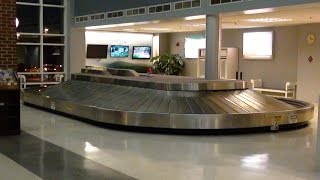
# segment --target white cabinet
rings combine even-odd
[[[220,52],[220,58],[218,62],[218,71],[219,79],[236,79],[236,74],[239,68],[239,57],[238,48],[222,48]],[[205,77],[205,56],[206,54],[205,49],[199,49],[199,53],[197,67],[197,75],[200,79]]]

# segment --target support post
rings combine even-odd
[[[205,78],[208,80],[214,80],[219,79],[219,70],[218,70],[220,54],[221,44],[221,26],[220,15],[207,15],[206,18],[206,50],[205,71]]]
[[[320,97],[319,95],[318,108],[318,114],[317,129],[317,135],[316,152],[315,157],[316,163],[315,161],[316,166],[316,170],[319,171],[320,171]]]

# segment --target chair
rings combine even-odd
[[[56,82],[62,82],[64,77],[64,75],[60,74],[56,74],[54,77]]]
[[[262,86],[262,80],[260,79],[251,79],[252,88],[254,91],[254,88],[261,88]]]
[[[292,94],[292,98],[294,98],[295,100],[296,96],[296,91],[297,83],[295,82],[286,82],[285,93],[285,98],[288,98],[288,94],[292,93],[290,94]]]
[[[297,83],[295,82],[286,82],[285,87],[284,89],[277,89],[267,88],[263,87],[263,84],[261,79],[251,79],[252,89],[253,90],[261,92],[261,93],[263,92],[270,93],[275,95],[272,96],[279,97],[274,94],[282,94],[282,97],[288,98],[290,93],[291,94],[293,95],[289,97],[296,99],[296,91]]]

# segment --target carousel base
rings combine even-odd
[[[44,89],[31,89],[24,92],[23,99],[24,103],[54,112],[74,117],[85,121],[119,129],[158,132],[179,132],[188,134],[199,133],[233,133],[259,131],[276,131],[280,129],[293,128],[304,126],[313,118],[313,112],[314,108],[312,104],[292,99],[276,98],[266,96],[248,89],[246,82],[229,80],[221,81],[210,81],[195,79],[160,76],[121,76],[105,74],[98,74],[83,73],[72,75],[72,80]]]

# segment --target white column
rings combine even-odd
[[[317,171],[320,171],[320,97],[319,95],[318,108],[318,114],[317,129],[317,137],[316,152],[315,157],[316,163],[315,161]]]
[[[205,78],[209,80],[214,80],[219,78],[218,73],[218,64],[220,56],[221,40],[221,28],[220,15],[207,15],[206,18],[206,50],[205,71]]]

